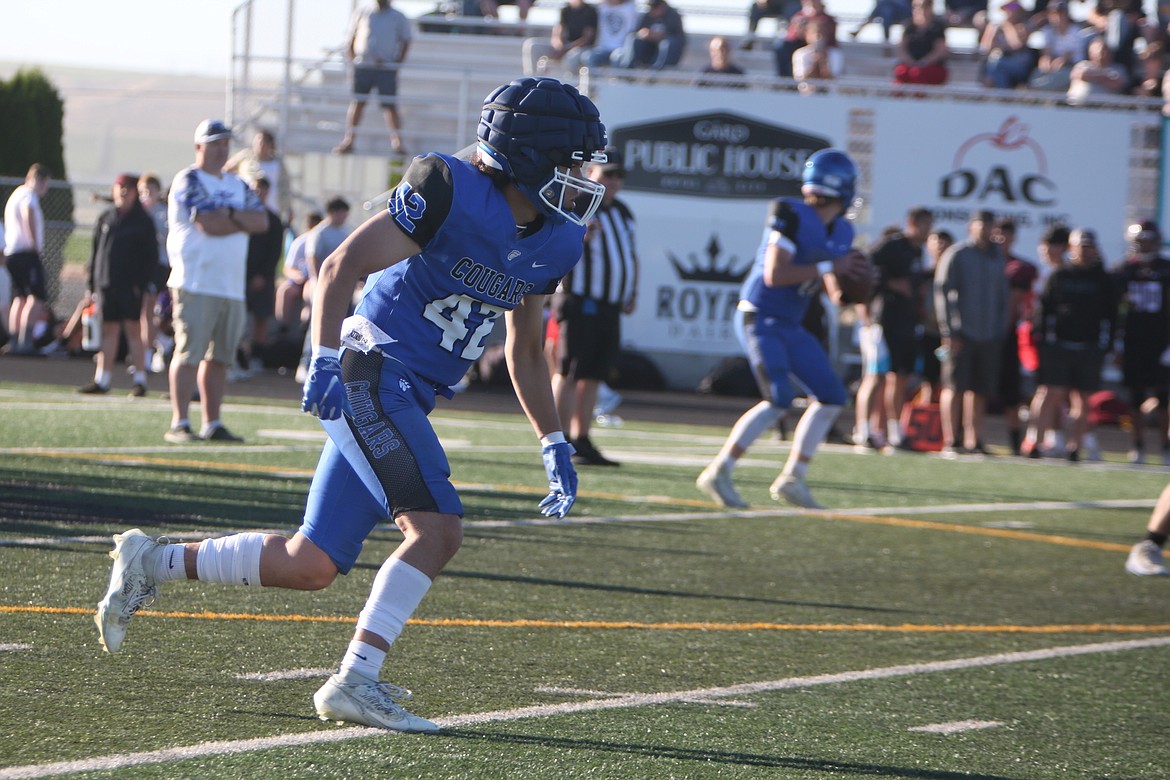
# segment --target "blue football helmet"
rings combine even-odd
[[[856,183],[859,173],[857,167],[849,155],[838,149],[828,148],[817,151],[807,159],[803,172],[801,193],[841,199],[847,208],[853,203]]]
[[[526,195],[552,219],[584,225],[596,211],[605,190],[604,185],[574,174],[573,169],[582,164],[604,162],[607,136],[595,104],[572,86],[551,78],[529,78],[516,80],[495,90],[485,99],[477,132],[480,157],[485,164],[503,171]],[[574,200],[589,200],[586,205]]]

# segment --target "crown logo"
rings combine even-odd
[[[732,254],[723,264],[719,259],[722,252],[722,248],[716,235],[713,233],[705,249],[705,257],[701,258],[693,252],[689,256],[689,262],[685,267],[682,261],[668,250],[667,257],[681,280],[688,281],[740,284],[747,275],[751,265],[751,261],[741,268],[736,268],[738,258]]]

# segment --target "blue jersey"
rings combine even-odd
[[[516,307],[527,294],[548,294],[582,256],[584,227],[547,220],[531,234],[520,234],[503,192],[468,162],[445,155],[429,154],[415,159],[387,204],[397,226],[421,247],[421,252],[368,278],[354,316],[347,320],[342,333],[342,343],[366,352],[372,346],[409,367],[416,374],[441,388],[456,384],[484,350],[485,341],[504,313]]]
[[[844,254],[851,248],[854,238],[853,226],[841,215],[827,225],[823,224],[815,209],[797,198],[779,198],[772,202],[755,261],[741,288],[741,308],[794,325],[800,325],[811,297],[820,291],[820,283],[816,281],[778,287],[768,287],[763,280],[765,256],[770,244],[787,241],[793,245],[793,264],[812,265],[822,261],[834,259]]]

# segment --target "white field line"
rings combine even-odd
[[[743,684],[730,686],[648,694],[630,694],[593,700],[533,706],[438,718],[433,721],[444,729],[599,711],[624,709],[714,698],[725,698],[845,683],[1049,660],[1060,658],[1170,646],[1170,637],[1146,639],[1054,647],[1045,649],[980,656],[917,664],[912,664]],[[0,770],[0,780],[21,780],[82,772],[111,771],[128,767],[297,746],[331,743],[373,736],[399,736],[379,729],[354,727],[236,741],[219,741],[139,753],[117,754],[96,758],[12,767]]]
[[[281,671],[235,674],[236,679],[245,681],[268,682],[303,679],[322,677],[328,677],[336,671],[335,667],[321,668],[303,668]]]
[[[909,728],[908,731],[913,732],[929,733],[947,735],[963,732],[997,727],[1003,725],[1000,721],[964,720],[944,723],[933,724]]]
[[[33,646],[25,644],[9,643],[7,644],[0,644],[0,652],[14,652],[31,650]]]

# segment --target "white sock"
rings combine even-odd
[[[207,539],[200,543],[197,559],[198,580],[260,587],[260,560],[265,534],[250,532],[214,539]]]
[[[892,419],[887,420],[887,439],[890,444],[896,446],[901,444],[903,438],[900,421]]]
[[[201,432],[201,437],[206,438],[217,428],[222,427],[222,421],[216,420],[205,424]]]
[[[111,372],[107,370],[95,370],[94,380],[96,384],[102,387],[109,387],[111,379]]]
[[[380,675],[380,670],[385,660],[387,653],[372,645],[355,639],[350,641],[348,648],[339,668],[338,675],[344,682],[352,684],[360,682],[377,681]]]
[[[736,421],[728,439],[744,450],[748,449],[760,435],[773,426],[784,412],[783,408],[775,406],[767,401],[761,401],[747,411]]]
[[[406,622],[416,609],[431,585],[431,580],[421,571],[398,558],[390,558],[382,566],[377,574],[366,603],[358,618],[357,629],[373,633],[391,645],[400,634]]]
[[[807,472],[808,463],[823,442],[842,408],[836,405],[826,405],[813,401],[802,415],[794,431],[792,448],[782,473],[804,478]]]
[[[190,422],[188,418],[183,418],[173,423],[172,428],[180,428],[185,427],[190,428]]]
[[[162,582],[181,579],[186,579],[185,558],[185,546],[181,544],[168,544],[163,547],[157,560],[153,574],[156,582]]]

